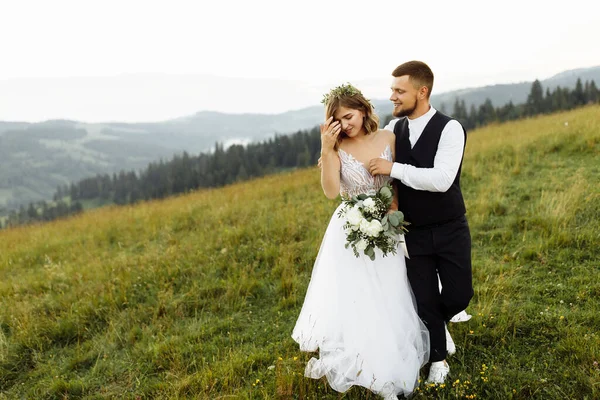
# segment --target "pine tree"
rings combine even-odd
[[[596,85],[594,80],[593,79],[590,83],[588,90],[588,101],[591,103],[596,103],[600,101],[600,93]]]
[[[28,220],[33,221],[38,219],[38,213],[33,203],[30,203],[28,208],[27,210],[27,214]]]
[[[578,78],[576,83],[576,87],[572,93],[572,105],[575,107],[580,106],[586,103],[585,94],[584,92],[582,83],[580,78]]]
[[[476,104],[471,104],[469,113],[467,118],[463,125],[464,125],[465,129],[469,130],[477,127],[477,109],[475,105]]]
[[[464,121],[469,118],[468,117],[465,102],[462,98],[460,101],[457,97],[455,100],[453,114],[453,118],[459,121]]]
[[[536,79],[533,83],[529,94],[526,103],[526,112],[528,116],[536,115],[544,112],[544,94],[542,86],[539,80]]]
[[[248,174],[244,165],[241,165],[238,171],[236,179],[238,181],[243,181],[248,179]]]
[[[549,88],[546,89],[546,95],[545,93],[543,104],[543,108],[546,113],[549,113],[554,111],[552,107],[552,95]]]
[[[479,125],[482,125],[490,123],[496,120],[496,111],[490,99],[486,98],[485,102],[479,107],[478,118]]]

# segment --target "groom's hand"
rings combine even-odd
[[[369,172],[374,176],[379,175],[385,175],[389,176],[391,173],[393,162],[386,160],[382,158],[374,158],[369,161],[368,168]]]

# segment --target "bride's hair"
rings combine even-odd
[[[326,119],[334,116],[338,109],[342,107],[361,111],[364,115],[363,124],[366,134],[376,132],[379,128],[379,117],[374,112],[373,107],[369,100],[365,98],[363,94],[358,90],[349,84],[343,85],[332,90],[329,95],[325,96],[324,101],[326,109]],[[335,149],[337,150],[341,141],[346,135],[343,132],[339,134]]]

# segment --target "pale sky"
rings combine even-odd
[[[89,121],[153,121],[184,116],[201,110],[275,113],[319,104],[322,94],[328,88],[350,80],[372,98],[385,98],[389,95],[390,73],[400,63],[415,59],[428,62],[436,77],[433,93],[462,88],[547,78],[563,70],[600,65],[600,5],[592,0],[548,1],[400,1],[300,0],[296,1],[246,0],[211,1],[63,0],[0,0],[0,120],[37,121],[50,118],[67,118]],[[100,79],[66,79],[89,77]]]

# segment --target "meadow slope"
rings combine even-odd
[[[309,354],[300,353],[290,334],[301,306],[320,241],[337,201],[327,200],[320,190],[318,169],[312,168],[132,206],[96,209],[66,220],[0,231],[0,399],[122,399],[376,399],[364,389],[354,388],[340,396],[323,382],[302,377]],[[450,326],[459,350],[451,359],[451,380],[443,387],[420,387],[416,399],[600,399],[600,117],[599,105],[582,109],[489,127],[470,132],[461,179],[472,232],[475,296],[468,311],[474,316],[469,322]]]

